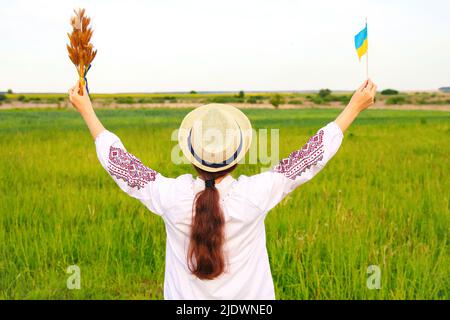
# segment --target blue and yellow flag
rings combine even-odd
[[[362,56],[367,53],[368,47],[368,41],[367,22],[366,25],[364,29],[362,30],[354,37],[355,45],[359,59],[361,59]]]

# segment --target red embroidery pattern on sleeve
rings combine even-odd
[[[116,148],[111,146],[110,148],[108,166],[108,171],[111,175],[123,180],[132,188],[136,187],[139,189],[144,187],[147,183],[155,180],[156,178],[157,172],[143,165],[140,160],[129,153],[125,151],[120,148]]]
[[[278,172],[284,174],[288,178],[294,180],[298,176],[299,176],[308,169],[317,164],[321,160],[323,159],[324,150],[323,149],[323,130],[320,130],[318,133],[311,137],[307,143],[299,150],[297,150],[291,153],[288,158],[282,159],[277,166],[274,167],[273,171]]]

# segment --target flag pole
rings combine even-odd
[[[369,53],[368,36],[368,31],[367,20],[367,16],[365,19],[367,31],[367,44],[366,61],[366,79],[370,78],[369,77],[368,69]]]

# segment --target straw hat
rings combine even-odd
[[[178,143],[185,157],[192,163],[199,168],[209,172],[215,172],[224,170],[234,165],[242,159],[250,146],[252,138],[252,129],[251,124],[246,115],[234,106],[222,104],[208,104],[196,108],[186,115],[181,124],[178,136]]]

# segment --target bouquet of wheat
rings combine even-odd
[[[93,32],[92,28],[90,26],[90,18],[85,15],[85,9],[77,9],[79,10],[74,10],[75,14],[71,19],[72,32],[68,34],[70,42],[67,47],[70,59],[76,68],[79,76],[79,94],[83,96],[83,88],[86,84],[87,93],[89,94],[86,76],[96,55],[97,50],[94,50],[93,46],[90,42]]]

